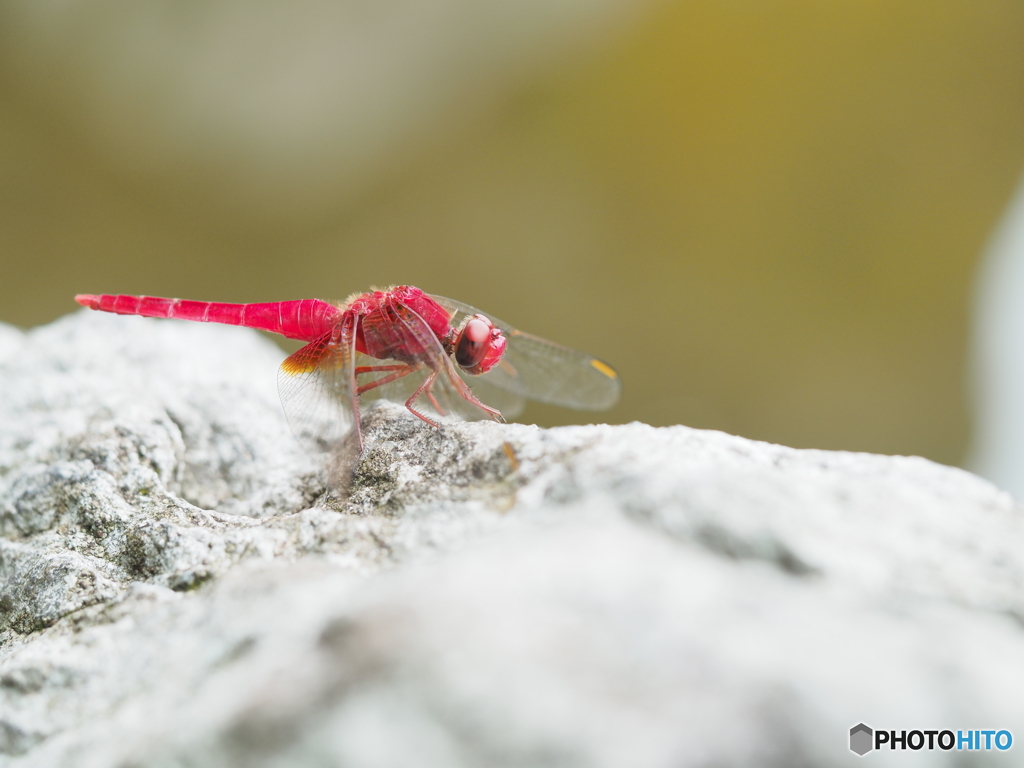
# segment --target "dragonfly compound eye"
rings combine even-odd
[[[495,328],[487,318],[478,314],[470,318],[460,331],[455,343],[454,356],[459,366],[468,373],[476,375],[486,372],[499,361],[506,344],[506,340],[499,329]]]

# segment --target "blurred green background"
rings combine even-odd
[[[1024,167],[1024,4],[1007,0],[812,2],[808,0],[725,0],[574,6],[554,20],[542,4],[479,22],[471,4],[439,3],[436,17],[408,20],[413,6],[267,2],[36,4],[0,2],[0,320],[28,328],[74,310],[73,293],[131,293],[238,302],[317,297],[336,300],[372,285],[408,283],[473,304],[529,332],[594,353],[618,367],[626,389],[607,420],[692,425],[795,446],[923,455],[948,464],[961,462],[970,434],[964,371],[973,275],[980,254]],[[522,419],[552,426],[593,417],[533,404]]]

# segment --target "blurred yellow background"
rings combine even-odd
[[[396,15],[372,24],[394,51],[364,53],[379,82],[330,90],[360,67],[348,41],[327,33],[367,19],[330,16],[328,4],[307,4],[305,22],[282,30],[280,3],[220,3],[216,23],[191,6],[139,21],[128,4],[77,6],[58,23],[24,2],[0,2],[0,319],[27,328],[74,310],[73,293],[130,293],[237,302],[342,297],[372,285],[407,283],[472,304],[532,333],[594,353],[618,367],[625,395],[607,419],[712,428],[794,446],[918,454],[949,464],[962,461],[969,434],[964,368],[974,268],[1024,166],[1024,4],[1007,0],[813,2],[809,0],[695,0],[606,9],[570,46],[546,30],[577,29],[575,17],[524,25],[465,30],[457,46],[444,36],[466,8],[457,4],[435,31]],[[521,419],[552,426],[594,417],[533,404]],[[411,44],[431,33],[438,42],[424,53]]]

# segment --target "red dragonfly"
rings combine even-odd
[[[334,453],[353,432],[361,451],[360,401],[379,398],[402,401],[414,415],[437,428],[442,417],[503,420],[521,411],[524,398],[585,410],[603,410],[617,402],[621,384],[613,368],[598,359],[520,331],[469,306],[407,285],[355,295],[339,305],[315,299],[253,304],[234,304],[122,295],[77,295],[76,301],[86,307],[107,312],[238,325],[276,333],[309,343],[283,361],[279,371],[279,392],[290,427],[303,444],[314,453]]]

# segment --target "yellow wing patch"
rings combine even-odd
[[[280,369],[286,374],[295,376],[311,372],[320,367],[326,357],[333,352],[333,347],[330,343],[330,333],[302,347],[283,361]]]
[[[614,379],[618,379],[616,371],[603,362],[597,359],[592,359],[589,364],[597,370],[608,377]]]
[[[308,355],[300,357],[296,355],[291,355],[281,364],[281,369],[284,373],[294,376],[311,372],[317,368],[320,358]]]

